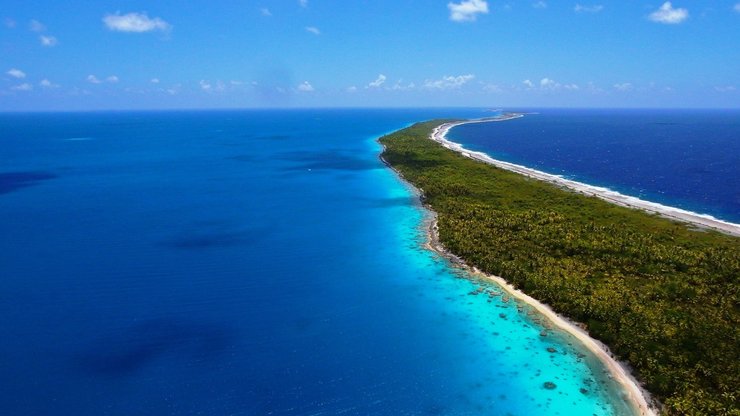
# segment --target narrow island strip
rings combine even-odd
[[[464,124],[505,121],[523,117],[524,113],[505,113],[500,116],[485,118],[444,123],[435,128],[430,136],[431,139],[450,149],[470,158],[535,179],[544,181],[576,191],[585,195],[594,196],[615,204],[630,208],[634,208],[657,214],[670,219],[685,222],[699,227],[712,229],[735,236],[740,236],[740,225],[721,220],[705,214],[701,214],[682,209],[644,200],[630,196],[606,188],[591,185],[567,179],[557,175],[547,173],[516,164],[495,159],[484,153],[466,149],[460,144],[448,140],[446,136],[451,128]]]
[[[429,247],[470,271],[473,276],[491,280],[547,318],[552,324],[574,336],[599,359],[623,389],[636,414],[735,414],[739,407],[732,397],[738,397],[740,366],[734,358],[738,347],[738,277],[740,273],[740,240],[729,230],[680,218],[683,222],[653,215],[626,203],[621,203],[567,186],[561,182],[538,176],[491,162],[487,155],[473,153],[444,139],[449,128],[464,122],[453,120],[437,120],[417,124],[380,138],[383,160],[419,191],[424,205],[433,212],[429,238]],[[522,116],[514,113],[498,117],[465,122],[500,121]],[[707,229],[697,230],[686,224],[700,225]]]

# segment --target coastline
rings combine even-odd
[[[512,297],[522,302],[533,309],[552,325],[574,337],[602,363],[615,382],[621,386],[626,396],[626,401],[631,405],[635,415],[646,416],[657,416],[659,412],[657,402],[640,384],[632,374],[629,365],[617,360],[606,345],[592,337],[574,321],[557,313],[545,304],[517,289],[502,277],[485,273],[474,267],[469,266],[464,260],[446,250],[439,240],[436,213],[424,204],[424,209],[429,212],[426,228],[427,236],[425,247],[446,259],[455,267],[460,267],[474,277],[493,282],[501,288]]]
[[[607,346],[599,341],[594,339],[575,322],[555,312],[548,306],[517,289],[502,277],[484,273],[477,269],[466,264],[464,260],[446,250],[439,240],[437,228],[437,219],[436,214],[424,201],[423,191],[417,188],[406,180],[400,172],[395,169],[381,156],[381,161],[397,175],[409,188],[415,196],[421,200],[422,207],[427,213],[425,220],[426,236],[425,247],[450,262],[452,266],[462,268],[473,277],[487,280],[494,283],[511,296],[537,311],[542,317],[560,330],[569,334],[575,338],[600,361],[616,383],[620,385],[626,394],[626,401],[631,404],[635,415],[644,416],[655,416],[659,414],[657,402],[640,384],[632,375],[628,365],[615,359]]]
[[[629,208],[636,209],[659,215],[672,220],[690,224],[699,228],[710,229],[734,236],[740,237],[740,225],[718,219],[714,217],[656,203],[625,195],[607,188],[599,187],[571,180],[516,164],[495,159],[482,152],[467,150],[461,144],[447,140],[446,136],[451,128],[465,124],[505,121],[523,117],[523,113],[506,113],[501,116],[445,123],[435,127],[429,138],[439,143],[446,148],[459,153],[466,157],[532,178],[546,182],[589,196],[593,196],[614,204]]]
[[[574,321],[557,313],[545,304],[517,289],[503,278],[499,276],[488,274],[468,265],[463,259],[448,251],[439,240],[437,224],[437,214],[425,203],[423,190],[417,188],[405,179],[402,174],[387,162],[382,156],[385,146],[381,145],[382,149],[380,159],[389,168],[407,185],[414,195],[420,199],[423,208],[427,214],[425,219],[426,239],[424,247],[430,250],[450,262],[452,266],[461,268],[467,272],[473,277],[493,282],[508,294],[532,308],[554,327],[574,337],[601,362],[615,382],[622,387],[626,400],[631,406],[635,415],[644,416],[658,416],[660,405],[632,374],[629,365],[617,360],[606,345],[592,337]],[[440,128],[447,126],[446,133],[452,126],[469,123],[496,121],[503,121],[524,116],[520,114],[515,114],[504,118],[500,117],[458,122],[444,123],[433,130],[433,136],[439,133]],[[467,152],[461,145],[460,152]]]

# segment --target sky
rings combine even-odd
[[[520,0],[214,0],[210,1],[4,0],[0,9],[0,111],[47,111],[217,108],[316,107],[631,107],[740,108],[740,0],[613,1]]]

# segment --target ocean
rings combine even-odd
[[[6,415],[327,415],[346,414],[399,415],[629,415],[622,394],[595,359],[567,334],[546,330],[517,308],[516,302],[477,292],[498,288],[472,279],[424,247],[426,214],[412,190],[379,160],[378,137],[417,121],[445,117],[473,118],[488,115],[480,109],[359,110],[275,110],[0,114],[0,329],[0,413]],[[520,121],[497,123],[495,128],[512,129],[539,119],[529,116]],[[466,133],[473,125],[453,130]]]
[[[626,195],[711,216],[734,223],[740,223],[740,110],[605,110],[545,109],[541,110],[524,110],[526,116],[501,123],[482,123],[461,125],[452,129],[446,138],[469,149],[483,152],[494,158],[592,185],[605,187]]]

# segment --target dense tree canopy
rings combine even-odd
[[[740,274],[740,239],[711,231],[701,230],[644,212],[618,206],[472,160],[447,149],[428,139],[433,128],[443,122],[438,120],[417,124],[381,138],[384,147],[383,158],[406,179],[422,191],[425,203],[438,214],[439,238],[445,248],[485,272],[501,276],[530,295],[552,306],[556,311],[585,324],[590,334],[608,345],[614,353],[631,364],[650,392],[662,401],[667,415],[740,415],[740,319],[738,297]]]

